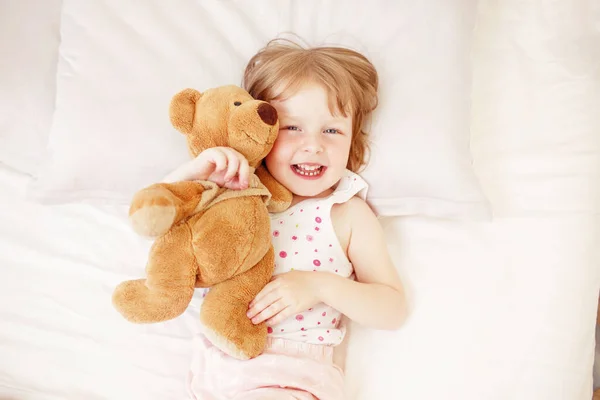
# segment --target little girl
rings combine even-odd
[[[402,284],[388,254],[383,232],[375,216],[364,200],[367,185],[356,172],[365,164],[367,137],[361,126],[376,106],[378,78],[375,68],[363,55],[348,49],[329,47],[305,49],[294,44],[275,40],[271,42],[250,60],[245,72],[243,86],[255,98],[271,103],[278,112],[280,127],[279,136],[264,163],[272,176],[293,193],[292,207],[284,212],[271,215],[273,244],[276,256],[275,274],[272,280],[249,305],[247,316],[256,324],[266,321],[269,335],[267,347],[262,355],[247,361],[232,359],[201,338],[190,377],[190,393],[194,399],[304,399],[343,400],[343,373],[332,361],[333,347],[343,341],[344,331],[339,319],[343,315],[360,324],[375,329],[398,329],[406,317],[406,302]],[[167,180],[209,179],[224,187],[241,188],[247,184],[249,166],[243,156],[230,148],[212,148],[201,153],[196,159],[173,173]]]

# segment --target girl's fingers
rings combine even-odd
[[[228,164],[226,155],[222,152],[218,151],[212,155],[212,162],[214,163],[215,167],[215,171],[221,171],[225,169],[226,169]]]
[[[268,291],[260,297],[260,293],[251,303],[247,312],[247,316],[250,318],[254,317],[265,309],[270,305],[281,299],[282,297],[278,291],[274,290],[270,290],[271,288],[265,287]]]
[[[279,282],[275,281],[271,281],[267,284],[263,288],[255,297],[249,304],[249,308],[253,307],[272,291],[276,289],[279,285]]]
[[[272,317],[266,321],[267,325],[272,326],[276,325],[281,323],[288,318],[293,314],[293,312],[292,308],[288,306]]]
[[[251,319],[253,324],[259,324],[271,318],[280,313],[288,307],[283,300],[284,299],[279,299],[269,305],[258,314]]]
[[[248,186],[249,174],[249,164],[246,158],[242,157],[240,161],[239,171],[238,173],[240,186],[243,188],[247,188]]]
[[[247,159],[240,153],[234,149],[227,147],[215,147],[207,150],[198,157],[200,165],[207,165],[202,168],[197,168],[194,175],[200,175],[202,179],[207,179],[216,183],[220,186],[235,190],[240,189],[244,189],[248,187],[249,172],[250,168]]]
[[[227,171],[224,177],[225,182],[229,182],[237,175],[240,165],[240,161],[238,155],[231,151],[227,150],[226,152],[227,160]]]

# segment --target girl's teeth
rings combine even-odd
[[[322,167],[320,166],[314,166],[298,164],[296,166],[295,164],[295,169],[300,175],[309,176],[316,176],[320,174],[321,172]]]
[[[315,170],[319,168],[320,168],[320,166],[316,166],[306,165],[301,164],[297,166],[304,170],[311,171]]]

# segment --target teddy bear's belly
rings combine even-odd
[[[198,274],[197,285],[207,287],[223,281],[248,270],[257,264],[265,255],[271,245],[270,238],[270,219],[265,205],[260,197],[247,197],[226,200],[216,204],[203,213],[193,217],[188,222],[192,235],[192,246],[198,266]]]

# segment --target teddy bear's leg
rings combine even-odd
[[[205,298],[201,308],[201,321],[203,325],[202,330],[205,335],[214,345],[233,357],[240,359],[247,359],[255,357],[261,354],[266,344],[267,328],[265,323],[254,325],[246,315],[249,304],[266,284],[270,281],[274,267],[274,254],[272,246],[263,259],[251,269],[228,280],[213,286]]]
[[[134,280],[121,283],[115,290],[113,294],[113,303],[116,309],[129,321],[139,323],[148,323],[164,321],[177,317],[185,311],[193,295],[195,284],[197,268],[191,246],[191,236],[189,227],[184,223],[176,226],[168,233],[157,240],[152,247],[146,269],[147,279]]]

